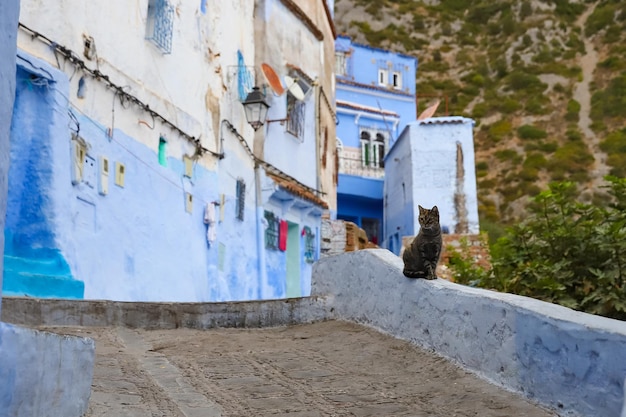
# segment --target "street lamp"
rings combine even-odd
[[[266,121],[267,113],[270,106],[264,99],[263,95],[258,87],[254,86],[251,92],[247,95],[246,99],[242,103],[245,113],[247,121],[253,128],[256,132]]]

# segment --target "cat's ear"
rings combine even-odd
[[[438,214],[438,208],[435,204],[431,210],[431,212],[433,212]]]
[[[420,211],[424,210],[424,208],[420,205],[418,205],[418,207]]]

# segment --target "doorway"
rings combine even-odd
[[[298,224],[294,223],[288,222],[287,244],[286,257],[286,298],[294,298],[301,297],[300,272],[300,237]]]

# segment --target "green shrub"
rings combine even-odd
[[[538,94],[543,92],[548,86],[544,83],[535,75],[519,71],[514,71],[506,77],[507,86],[512,90],[517,91],[523,91],[527,94]]]
[[[581,107],[580,103],[573,99],[569,99],[567,106],[567,111],[565,117],[566,121],[573,121],[575,122],[579,120],[579,114]]]
[[[611,4],[605,4],[601,4],[596,7],[594,11],[587,19],[585,26],[585,36],[590,37],[598,32],[603,29],[609,26],[613,21],[615,13],[615,6]]]
[[[527,156],[524,162],[524,166],[526,167],[538,169],[542,169],[547,167],[548,163],[546,159],[543,154],[537,153],[531,153],[527,155]]]
[[[600,148],[608,154],[607,163],[611,168],[611,174],[622,177],[626,176],[626,129],[623,130],[612,132],[600,143]]]
[[[522,139],[528,140],[532,140],[543,139],[547,137],[547,132],[544,130],[534,126],[530,125],[522,125],[517,130],[518,136]]]
[[[510,161],[514,163],[518,163],[521,162],[522,156],[518,154],[519,153],[512,149],[503,149],[505,150],[500,150],[495,152],[495,156],[502,161]]]
[[[606,118],[622,117],[626,117],[626,72],[623,72],[611,80],[607,88],[596,92],[592,95],[591,104],[591,118],[595,121],[600,121]]]
[[[626,320],[626,178],[607,177],[610,204],[602,205],[580,202],[575,184],[571,182],[553,183],[550,188],[534,197],[530,209],[530,215],[521,223],[507,229],[504,235],[491,246],[492,269],[488,270],[476,267],[467,256],[467,250],[451,254],[451,266],[455,279],[468,284],[532,297],[590,313],[622,320]]]
[[[501,120],[496,122],[490,126],[488,131],[490,137],[496,141],[500,140],[504,137],[510,134],[512,127],[511,122],[507,120]]]

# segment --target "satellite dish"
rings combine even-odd
[[[300,101],[304,100],[305,96],[305,95],[302,89],[299,85],[296,80],[289,76],[285,75],[284,78],[287,88],[290,92],[296,99]]]
[[[285,90],[278,76],[272,67],[266,63],[262,63],[261,68],[263,75],[268,84],[273,91],[276,96],[280,96],[284,94]]]
[[[432,117],[435,113],[441,100],[437,100],[434,104],[425,109],[418,117],[417,120],[423,120]]]

